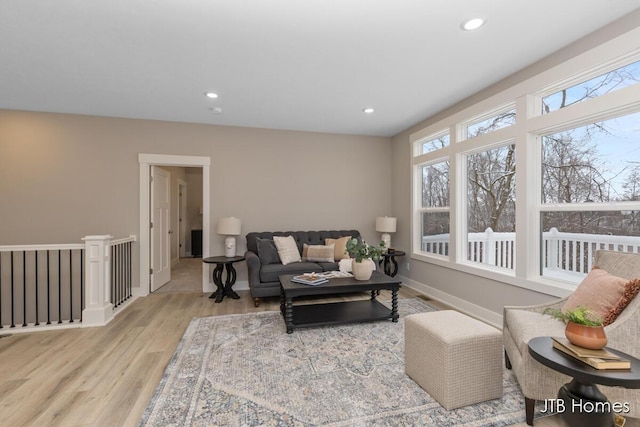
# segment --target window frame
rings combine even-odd
[[[604,210],[640,210],[640,202],[633,201],[583,204],[543,205],[541,193],[541,135],[574,128],[584,125],[633,113],[640,112],[640,84],[625,87],[542,115],[542,98],[557,91],[585,81],[639,60],[640,52],[635,41],[640,35],[640,27],[618,38],[617,42],[599,46],[542,72],[446,117],[430,123],[409,136],[409,141],[412,145],[410,165],[412,190],[411,223],[411,259],[433,264],[550,295],[563,296],[574,290],[578,283],[543,277],[540,270],[541,253],[541,213],[547,211]],[[466,154],[506,144],[511,138],[516,143],[516,267],[511,274],[473,262],[466,262]],[[421,200],[416,198],[417,188],[421,188],[421,183],[416,177],[418,166],[444,159],[449,159],[450,223],[449,255],[444,257],[420,251],[421,227],[418,219],[422,214],[417,208]],[[467,125],[475,121],[511,109],[514,104],[516,112],[516,124],[466,140]],[[414,144],[442,133],[447,128],[451,139],[448,147],[417,156]]]

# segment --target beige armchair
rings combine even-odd
[[[560,387],[570,381],[569,377],[546,367],[533,359],[528,352],[528,341],[537,336],[563,336],[565,324],[547,315],[542,315],[543,311],[549,307],[561,308],[567,298],[563,298],[552,303],[528,306],[508,306],[504,307],[503,326],[503,341],[506,367],[514,372],[525,398],[526,421],[528,425],[533,425],[534,408],[536,400],[555,399]],[[608,339],[608,346],[622,351],[640,359],[640,296],[636,296],[622,312],[616,320],[605,328]],[[596,252],[594,265],[613,275],[629,279],[640,278],[640,254],[625,253],[601,250]],[[615,387],[598,386],[611,402],[629,402],[631,412],[625,415],[640,419],[640,391]]]

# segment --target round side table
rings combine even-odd
[[[531,339],[528,344],[529,353],[535,360],[552,369],[573,377],[572,381],[562,386],[558,393],[558,401],[564,401],[564,410],[558,411],[565,422],[571,427],[612,427],[614,423],[610,403],[607,398],[598,388],[596,384],[629,388],[635,389],[640,388],[640,360],[620,351],[607,347],[606,349],[624,359],[631,360],[631,370],[598,370],[567,355],[553,348],[552,337],[545,336]]]
[[[379,264],[384,264],[383,269],[385,274],[391,277],[395,277],[398,271],[398,263],[395,257],[401,257],[405,255],[405,252],[400,250],[393,250],[382,254],[382,258],[380,259]]]
[[[215,303],[220,303],[225,296],[235,299],[240,299],[239,295],[231,289],[236,280],[236,271],[233,265],[235,262],[239,262],[245,259],[243,256],[228,257],[222,256],[216,256],[203,259],[203,263],[216,264],[212,274],[213,280],[217,287],[217,290],[212,293],[209,298],[215,298]],[[226,273],[225,282],[222,281],[222,273],[226,267]]]

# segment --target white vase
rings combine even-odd
[[[357,262],[353,259],[352,266],[352,271],[353,275],[356,280],[367,280],[370,278],[375,267],[373,260],[369,259],[363,259],[362,262]]]

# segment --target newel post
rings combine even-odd
[[[85,242],[85,307],[82,313],[82,323],[87,326],[94,325],[94,326],[105,325],[113,316],[113,305],[110,298],[111,264],[110,253],[111,255],[110,243],[114,236],[106,235],[99,235],[95,236],[87,236],[81,239]]]

